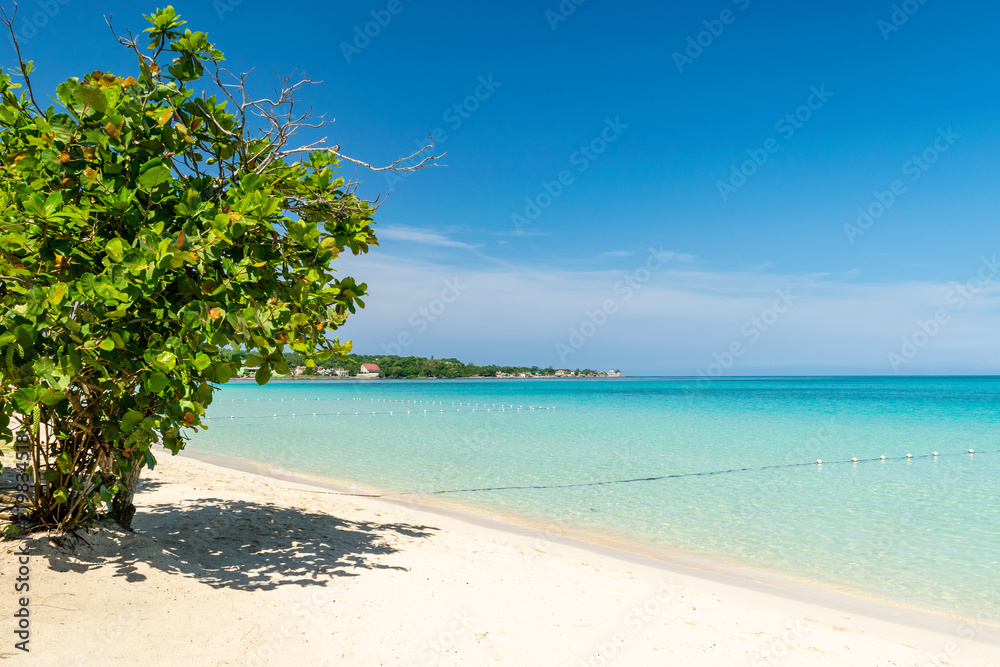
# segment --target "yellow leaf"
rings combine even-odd
[[[123,88],[127,88],[134,85],[136,85],[139,83],[131,76],[129,76],[120,83]]]
[[[168,107],[162,112],[161,112],[157,118],[157,125],[162,126],[169,122],[173,115],[173,109]]]
[[[68,152],[66,151],[62,151],[59,157],[59,158],[62,163],[66,163],[70,160],[70,156]]]
[[[53,305],[58,305],[62,301],[65,296],[67,291],[67,287],[65,283],[58,283],[55,287],[51,299],[50,299]]]
[[[231,219],[237,221],[241,220],[244,216],[242,214],[235,212],[231,212],[228,214]]]
[[[105,127],[107,134],[113,138],[118,138],[120,131],[119,127],[116,127],[112,122],[108,122]]]

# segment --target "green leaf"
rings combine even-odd
[[[267,383],[271,376],[270,368],[268,364],[264,364],[256,371],[255,375],[255,379],[258,385],[263,385]]]
[[[50,389],[40,397],[41,402],[47,405],[55,405],[65,399],[65,395],[62,391]]]
[[[60,487],[52,492],[52,497],[56,502],[58,504],[62,504],[68,501],[68,490],[64,487]]]
[[[142,414],[139,412],[134,410],[130,410],[122,417],[121,427],[122,431],[126,433],[131,432],[135,427],[138,422],[142,420]]]
[[[169,351],[163,351],[157,356],[153,362],[153,365],[167,372],[171,371],[176,367],[177,358],[175,354]]]
[[[71,471],[73,463],[72,458],[67,453],[63,452],[58,455],[55,462],[58,469],[62,474],[67,474]]]
[[[159,393],[168,386],[168,380],[165,374],[160,372],[154,372],[149,378],[146,383],[147,389],[153,393]]]
[[[123,244],[121,238],[115,238],[107,243],[106,250],[108,254],[115,262],[120,263],[123,258]]]
[[[211,359],[207,355],[203,353],[199,353],[192,362],[194,366],[199,372],[204,370],[212,364]]]
[[[163,158],[155,158],[143,165],[136,183],[141,189],[150,190],[170,180],[170,170],[169,166],[165,165]]]
[[[54,305],[58,305],[62,301],[66,294],[68,289],[66,283],[57,283],[53,289],[53,293],[50,298],[50,302]]]
[[[116,348],[113,340],[109,338],[105,338],[99,345],[100,349],[106,351],[112,351]]]
[[[36,387],[24,387],[15,392],[12,398],[15,406],[20,413],[27,413],[31,412],[38,401],[40,392]]]
[[[213,368],[216,382],[223,383],[228,383],[234,373],[233,365],[225,362],[217,362]]]
[[[44,208],[46,216],[53,214],[63,203],[61,194],[57,192],[50,195],[45,201]]]
[[[107,99],[103,90],[98,86],[90,84],[85,84],[80,86],[73,91],[74,98],[83,104],[90,108],[103,113],[107,111],[108,107]]]

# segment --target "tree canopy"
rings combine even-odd
[[[219,384],[226,383],[237,368],[218,354],[225,347],[250,350],[262,385],[274,370],[288,372],[283,353],[290,348],[310,365],[350,351],[350,343],[327,337],[364,304],[366,285],[336,274],[332,266],[341,252],[364,253],[377,242],[372,225],[373,202],[362,199],[337,171],[343,160],[357,162],[323,140],[300,146],[290,143],[301,129],[311,131],[325,123],[297,110],[297,92],[311,80],[284,78],[274,98],[254,98],[244,75],[230,76],[222,67],[224,57],[203,32],[191,32],[171,6],[147,16],[146,49],[130,34],[114,37],[137,56],[137,71],[123,75],[98,71],[62,82],[47,105],[31,90],[31,61],[0,72],[0,405],[0,443],[13,438],[9,419],[20,420],[29,437],[30,461],[20,493],[2,500],[30,516],[30,526],[68,528],[101,514],[141,468],[155,465],[155,442],[176,454],[197,427]],[[411,166],[390,165],[384,169],[419,169],[431,156]],[[127,525],[132,514],[115,518]]]

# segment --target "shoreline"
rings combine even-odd
[[[590,529],[543,517],[495,511],[487,506],[445,501],[420,494],[406,492],[413,500],[399,498],[403,492],[336,478],[317,476],[259,462],[221,454],[183,450],[179,456],[215,470],[252,476],[293,485],[306,491],[333,494],[345,499],[360,500],[414,510],[522,539],[526,538],[593,554],[614,560],[746,589],[753,592],[780,597],[796,603],[820,606],[831,610],[861,615],[925,631],[947,634],[962,626],[976,626],[978,642],[1000,647],[1000,627],[951,610],[916,605],[878,595],[872,592],[824,582],[770,569],[754,567],[734,560],[640,541],[636,537],[594,528]]]
[[[17,656],[17,664],[126,665],[171,664],[222,665],[422,665],[537,664],[582,667],[630,665],[811,665],[1000,665],[1000,646],[991,642],[993,629],[947,619],[888,618],[891,609],[855,601],[855,611],[810,594],[799,599],[756,574],[724,576],[704,564],[670,562],[508,523],[497,517],[385,498],[334,495],[329,484],[281,479],[288,471],[241,471],[187,456],[165,456],[140,481],[132,533],[108,523],[62,536],[41,534],[0,542],[0,586],[10,587],[18,568],[15,552],[27,551],[30,562],[31,653],[23,656],[10,642],[0,643],[0,659]],[[0,614],[13,613],[14,595],[0,595]]]

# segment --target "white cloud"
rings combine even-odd
[[[411,341],[399,349],[403,354],[454,356],[470,361],[602,368],[621,367],[628,373],[692,375],[706,368],[738,342],[745,349],[726,374],[894,373],[886,357],[943,309],[949,320],[899,372],[906,373],[996,372],[1000,367],[1000,285],[989,283],[971,298],[957,299],[956,283],[919,282],[866,284],[849,275],[682,271],[669,262],[647,274],[646,255],[636,256],[632,269],[578,271],[505,266],[457,269],[375,253],[367,257],[348,257],[340,268],[369,284],[368,308],[357,314],[344,332],[361,352],[387,352],[401,339]],[[569,345],[572,329],[579,331],[595,320],[602,322],[580,348],[560,358],[557,344]],[[781,315],[773,311],[780,289],[793,300],[793,306]],[[973,262],[963,280],[973,277],[980,267]],[[459,295],[443,294],[449,284],[459,287]],[[601,312],[610,303],[613,314]]]
[[[400,225],[378,227],[376,234],[380,240],[408,242],[441,247],[449,247],[475,250],[477,246],[454,240],[440,233],[430,230]]]

